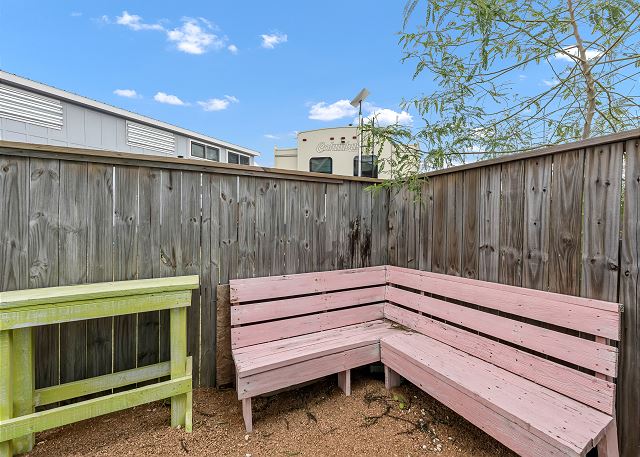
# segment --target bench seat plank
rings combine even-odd
[[[316,379],[380,361],[380,343],[376,343],[350,349],[289,365],[276,369],[237,379],[237,387],[238,399],[242,399],[276,391],[280,389]]]
[[[406,358],[410,362],[484,406],[505,417],[531,433],[569,455],[584,455],[604,433],[612,417],[498,367],[424,335],[418,334],[396,334],[384,338],[381,342],[382,360],[384,364],[387,351]],[[473,422],[474,417],[466,417]]]
[[[359,347],[378,343],[381,337],[397,332],[389,322],[376,321],[295,337],[242,348],[242,352],[234,352],[234,359],[237,373],[240,378],[272,370],[304,361]]]

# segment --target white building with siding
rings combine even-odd
[[[248,165],[252,165],[259,152],[215,138],[195,132],[68,92],[6,72],[0,71],[0,140],[106,150],[165,156],[197,158]]]

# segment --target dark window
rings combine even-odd
[[[377,158],[372,155],[362,155],[362,165],[361,176],[365,177],[378,178],[378,171]],[[355,156],[353,163],[354,176],[358,176],[358,156]]]
[[[201,144],[193,142],[191,144],[191,156],[195,157],[204,158],[205,158],[205,146]]]
[[[248,165],[250,164],[249,157],[244,155],[239,154],[232,152],[228,151],[228,162],[231,163],[235,164]]]
[[[214,161],[219,161],[219,148],[215,147],[207,146],[206,149],[206,159]]]
[[[191,156],[205,159],[215,161],[219,161],[219,148],[202,144],[201,143],[191,142]]]
[[[311,158],[309,167],[311,172],[323,173],[332,174],[332,159],[329,157],[318,157],[316,158]]]

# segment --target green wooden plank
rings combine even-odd
[[[35,381],[33,342],[32,332],[31,328],[13,330],[12,334],[13,358],[13,416],[20,416],[27,415],[34,412],[33,398]],[[29,435],[14,439],[12,443],[14,454],[20,454],[31,451],[34,444],[34,434],[27,434]]]
[[[0,372],[0,422],[11,419],[13,415],[12,382],[12,365],[11,361],[12,353],[12,336],[10,331],[0,331],[0,360],[3,361],[3,366]],[[8,440],[14,437],[13,436],[7,439],[0,439],[0,457],[12,457],[12,448],[11,444]],[[27,433],[21,433],[14,436],[19,437]]]
[[[38,432],[125,409],[179,395],[184,395],[191,390],[192,386],[191,376],[185,376],[131,390],[92,399],[16,418],[0,421],[0,443],[31,433]]]
[[[196,289],[199,285],[199,279],[197,275],[183,276],[125,281],[107,282],[69,286],[2,292],[0,294],[0,309],[4,309],[28,305],[64,303],[80,300],[89,300],[103,298],[124,297],[128,296]]]
[[[136,383],[167,376],[170,374],[170,362],[162,362],[160,363],[146,366],[82,380],[36,390],[33,397],[34,406],[40,406],[112,389],[122,387]]]
[[[74,302],[62,305],[50,306],[41,305],[32,307],[17,308],[0,311],[0,330],[18,328],[22,328],[55,323],[69,322],[97,318],[151,311],[156,310],[191,306],[191,291],[159,293],[144,295],[136,295],[128,297],[109,298]]]
[[[179,308],[170,310],[170,370],[172,379],[183,377],[186,371],[187,335],[187,315],[186,308]],[[177,395],[171,397],[171,423],[172,427],[184,426],[187,406],[187,395]],[[192,373],[188,373],[189,377]]]

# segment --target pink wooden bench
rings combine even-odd
[[[600,456],[618,456],[614,404],[618,354],[614,342],[619,341],[621,307],[616,304],[389,266],[354,270],[232,281],[232,348],[238,375],[238,396],[242,401],[247,430],[251,430],[250,397],[339,372],[339,385],[349,394],[349,369],[380,360],[385,366],[385,385],[390,388],[407,379],[516,452],[525,456],[583,456],[596,446]]]

